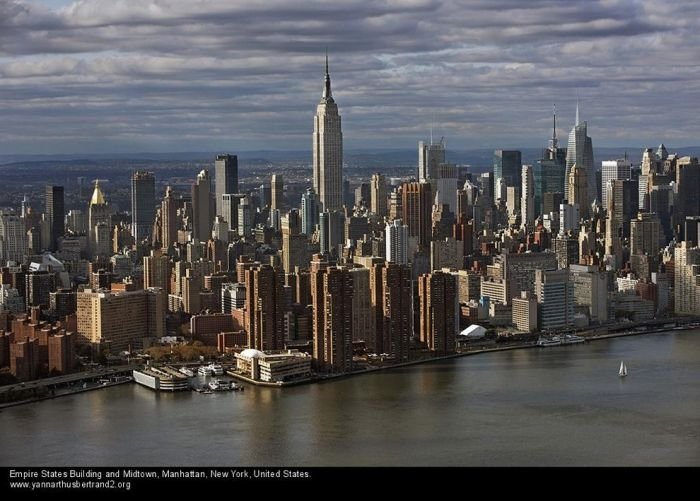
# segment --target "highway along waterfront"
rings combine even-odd
[[[159,394],[139,385],[126,384],[0,410],[0,465],[281,465],[700,465],[700,329],[602,340],[569,346],[495,352],[427,363],[316,384],[281,389],[249,386],[245,392],[228,392],[205,395],[194,392]],[[621,360],[625,361],[628,377],[617,375]]]

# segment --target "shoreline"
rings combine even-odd
[[[339,374],[303,379],[303,380],[275,383],[256,381],[231,371],[227,374],[240,380],[257,386],[273,388],[283,388],[308,384],[331,382],[339,379],[352,377],[421,364],[458,358],[494,352],[536,348],[547,348],[538,345],[534,342],[497,347],[471,350],[442,356],[402,362],[381,367],[376,367]],[[613,338],[635,336],[648,334],[677,332],[695,329],[700,329],[699,325],[689,324],[684,326],[668,327],[659,327],[649,324],[650,330],[610,332],[603,334],[579,334],[585,338],[585,343]],[[637,325],[632,328],[644,327],[644,325]]]
[[[446,360],[495,352],[537,348],[549,348],[537,345],[535,341],[505,346],[497,346],[470,350],[442,356],[407,361],[380,367],[373,367],[346,373],[321,376],[286,382],[278,382],[274,383],[254,380],[233,371],[226,371],[227,375],[238,380],[255,386],[280,389],[295,386],[332,382],[339,379],[352,377],[433,362],[438,362]],[[649,329],[590,334],[580,333],[586,343],[600,340],[649,334],[670,333],[696,329],[700,329],[694,322],[674,327],[663,327],[656,324],[648,325]],[[78,388],[58,394],[42,396],[4,404],[0,404],[0,410],[11,407],[39,402],[123,384],[134,381],[118,381],[93,386],[86,388]],[[639,329],[645,325],[635,325],[632,329]]]

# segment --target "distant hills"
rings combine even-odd
[[[8,164],[35,164],[40,163],[65,165],[98,164],[109,161],[117,163],[146,164],[150,162],[213,162],[214,157],[221,152],[143,152],[139,153],[103,154],[14,155],[0,155],[0,169],[7,168]],[[345,150],[345,160],[349,168],[379,168],[417,165],[417,149],[355,150]],[[258,167],[266,164],[293,163],[311,163],[311,150],[256,150],[237,152],[242,167]],[[489,169],[492,164],[493,149],[452,150],[448,148],[446,153],[447,161],[472,166],[474,171],[479,172]],[[621,158],[626,154],[633,163],[640,163],[643,147],[603,147],[593,149],[597,167],[602,160]],[[523,163],[530,164],[541,158],[543,148],[521,148]],[[677,153],[683,155],[700,156],[700,146],[669,148],[669,153]]]

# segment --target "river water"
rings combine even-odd
[[[2,410],[0,414],[0,465],[5,466],[129,466],[282,466],[366,466],[389,465],[441,466],[464,465],[700,465],[700,330],[601,340],[581,345],[496,352],[419,365],[318,384],[281,389],[248,387],[244,391],[206,395],[194,393],[159,394],[134,383]],[[624,379],[616,374],[623,358],[630,374]]]

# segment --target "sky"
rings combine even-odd
[[[655,146],[663,142],[671,148],[700,144],[700,29],[700,3],[695,0],[445,0],[267,0],[263,2],[225,0],[0,0],[0,154],[102,153],[311,149],[314,110],[322,93],[325,49],[329,54],[333,91],[342,119],[346,149],[411,148],[429,136],[432,125],[435,137],[445,136],[447,149],[544,147],[551,134],[552,108],[556,103],[558,137],[565,139],[574,121],[577,98],[595,146]]]

